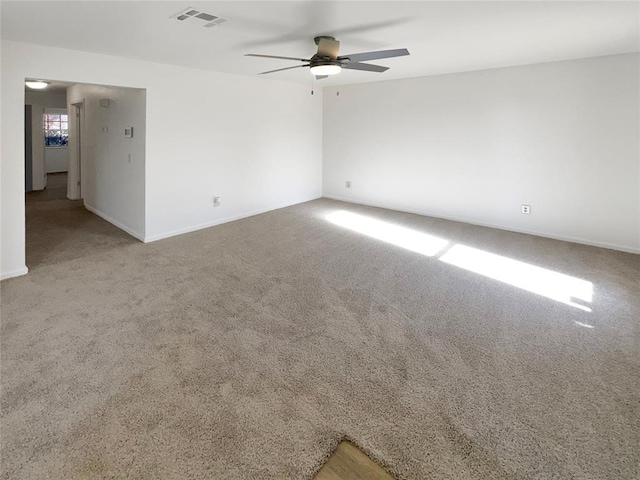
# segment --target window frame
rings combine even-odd
[[[69,118],[67,109],[58,109],[46,108],[43,113],[43,141],[45,149],[68,149],[69,129]],[[57,132],[66,132],[61,134],[62,138],[66,138],[66,145],[47,145],[47,138],[49,138],[48,132]],[[63,116],[67,117],[65,122],[61,117],[59,120],[49,120],[48,117],[53,115]],[[57,121],[60,127],[59,129],[48,128],[52,123]],[[61,128],[63,123],[66,123],[67,127],[66,129]]]

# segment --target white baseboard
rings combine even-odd
[[[179,235],[196,231],[249,217],[261,214],[295,205],[322,198],[322,196],[314,196],[314,197],[269,207],[252,211],[238,215],[215,220],[208,222],[180,229],[178,229],[164,233],[145,237],[144,243],[148,243]]]
[[[528,230],[501,225],[488,223],[484,223],[459,217],[450,216],[446,216],[436,213],[383,204],[379,203],[353,199],[324,194],[322,198],[326,198],[344,202],[393,210],[425,216],[492,228],[502,230],[531,235],[558,240],[603,248],[636,254],[640,254],[640,248],[626,246],[594,241],[575,237],[559,235],[542,231]]]
[[[124,225],[118,222],[102,212],[95,208],[89,205],[85,202],[83,202],[86,209],[107,221],[140,241],[144,242],[144,236]]]
[[[15,277],[21,276],[27,274],[29,270],[26,266],[24,267],[6,272],[2,272],[0,275],[0,280],[4,280]]]

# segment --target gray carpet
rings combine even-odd
[[[138,479],[209,478],[223,479],[312,478],[340,440],[346,436],[400,479],[519,478],[631,479],[640,477],[640,346],[640,256],[328,200],[318,200],[190,234],[144,245],[83,209],[78,203],[32,195],[29,200],[28,259],[31,274],[1,283],[2,479],[134,478]],[[594,293],[590,312],[444,262],[445,251],[458,243],[593,282]],[[447,239],[448,247],[431,258],[327,222],[325,216],[341,209]]]

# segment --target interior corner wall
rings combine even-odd
[[[146,125],[144,207],[144,240],[150,241],[317,198],[322,195],[322,94],[310,95],[308,86],[288,83],[272,79],[233,75],[84,52],[1,40],[1,134],[2,138],[0,210],[1,242],[0,271],[2,278],[25,273],[24,142],[24,78],[32,78],[146,89]],[[213,208],[213,196],[221,197],[221,206]]]
[[[147,89],[148,132],[147,153],[147,242],[318,198],[322,196],[322,94],[311,95],[308,86],[255,77],[220,74],[205,71],[163,67],[168,69],[163,78],[163,89]],[[213,196],[220,197],[221,206],[213,208]],[[150,136],[153,130],[155,142]]]
[[[639,54],[620,55],[348,86],[326,88],[324,92],[323,125],[323,194],[328,197],[627,251],[640,253],[640,148]],[[522,215],[520,204],[531,204],[531,215]],[[344,188],[347,180],[353,182],[350,189]]]
[[[146,126],[146,92],[142,89],[137,89],[84,84],[77,84],[68,88],[69,114],[75,113],[73,104],[83,102],[84,127],[82,136],[83,150],[81,171],[81,189],[83,202],[86,208],[111,222],[140,240],[144,240],[145,224],[145,148]],[[124,133],[127,127],[133,127],[133,137],[126,137]],[[100,106],[100,99],[109,99],[108,107]],[[72,129],[70,143],[76,138]]]

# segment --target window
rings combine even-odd
[[[48,147],[67,147],[68,143],[68,116],[66,112],[64,113],[44,113],[44,124],[45,146]]]

